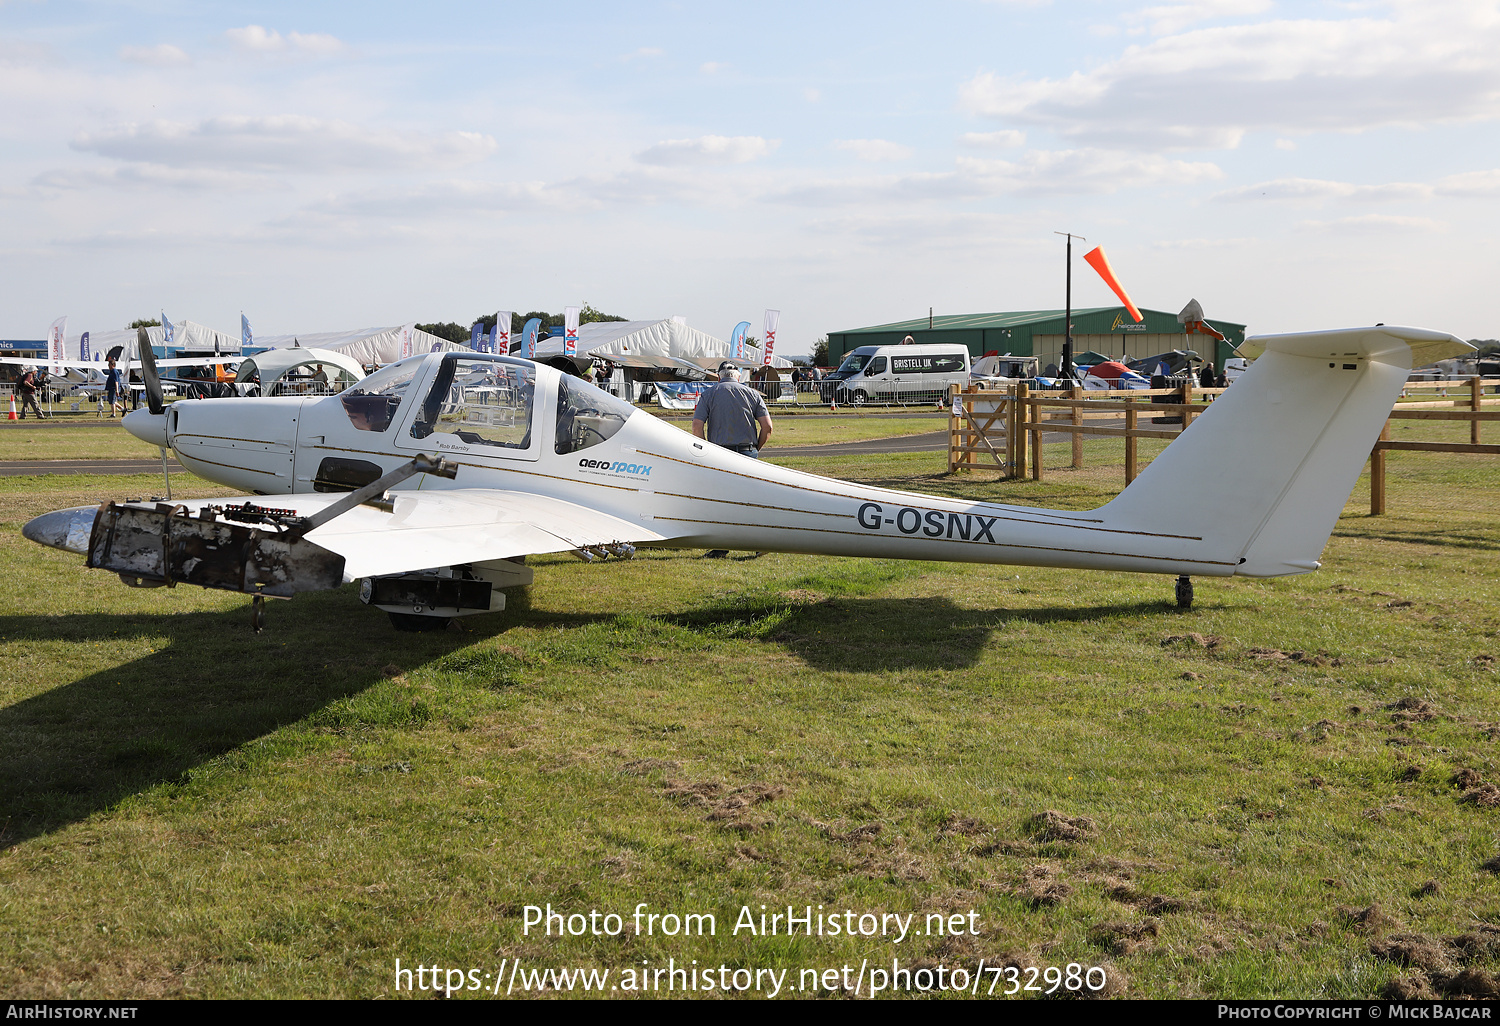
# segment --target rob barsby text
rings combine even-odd
[[[787,906],[783,909],[742,905],[729,934],[733,936],[830,936],[885,937],[898,944],[909,936],[943,936],[979,933],[978,913],[972,909],[961,913],[929,913],[919,922],[916,913],[829,911],[822,905]],[[645,903],[638,904],[633,912],[625,915],[593,909],[585,913],[554,910],[550,903],[543,906],[528,905],[523,908],[523,935],[540,934],[547,937],[584,936],[617,936],[629,929],[639,936],[718,936],[718,919],[714,913],[655,912]]]

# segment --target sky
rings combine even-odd
[[[715,336],[779,308],[778,353],[803,354],[827,332],[937,314],[1062,307],[1066,232],[1074,233],[1073,305],[1117,303],[1080,256],[1100,244],[1138,306],[1173,311],[1197,297],[1209,315],[1266,333],[1388,322],[1483,338],[1500,336],[1493,294],[1500,220],[1500,0],[1194,0],[1149,4],[1103,0],[930,0],[926,3],[380,3],[55,2],[0,0],[0,338],[40,338],[65,313],[70,335],[167,313],[237,334],[242,311],[261,335],[470,319],[496,309],[556,311],[580,303],[636,320],[678,316]]]

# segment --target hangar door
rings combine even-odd
[[[1136,333],[1114,332],[1108,333],[1074,335],[1074,355],[1090,351],[1121,359],[1132,360],[1178,349],[1198,349],[1197,345],[1189,344],[1187,336],[1181,332],[1155,333],[1140,332]],[[1060,333],[1033,336],[1033,355],[1037,356],[1044,375],[1049,365],[1056,367],[1060,360],[1064,339]],[[1198,335],[1212,346],[1212,340]]]

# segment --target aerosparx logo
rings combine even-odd
[[[615,475],[647,477],[651,472],[653,466],[620,461],[599,460],[585,458],[578,460],[578,465],[585,470],[606,472]]]

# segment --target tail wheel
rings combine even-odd
[[[1191,580],[1187,575],[1177,577],[1175,595],[1178,608],[1187,609],[1191,607],[1194,597],[1194,589]]]

